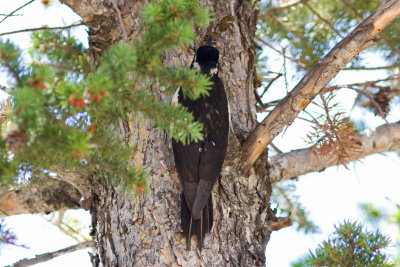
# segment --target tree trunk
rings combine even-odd
[[[210,7],[214,20],[206,30],[197,30],[197,38],[194,46],[171,52],[165,56],[164,64],[168,66],[179,64],[188,67],[198,46],[205,44],[209,36],[213,36],[213,44],[220,52],[219,74],[225,85],[230,104],[232,126],[228,150],[221,176],[213,191],[214,209],[214,226],[212,232],[206,236],[201,253],[195,246],[196,242],[192,241],[192,251],[186,251],[185,240],[180,225],[180,195],[182,190],[180,186],[169,141],[138,114],[132,114],[132,121],[119,123],[121,136],[134,148],[132,155],[133,164],[146,169],[151,177],[149,193],[138,197],[122,192],[121,188],[111,186],[104,181],[99,181],[92,186],[93,200],[91,211],[93,218],[93,234],[103,266],[151,266],[155,265],[178,266],[265,266],[264,250],[271,234],[267,224],[274,216],[269,207],[271,188],[266,171],[266,155],[261,159],[262,165],[256,165],[246,177],[242,170],[243,154],[241,150],[241,143],[256,124],[254,91],[256,86],[255,65],[254,67],[255,47],[253,40],[255,30],[256,12],[250,1],[227,0],[223,1],[211,1],[200,1]],[[94,66],[100,54],[112,43],[119,41],[124,36],[114,5],[102,1],[82,1],[64,0],[71,8],[88,21],[91,58]],[[145,1],[129,1],[123,6],[118,6],[124,26],[129,38],[135,38],[141,27],[139,11]],[[161,95],[161,89],[154,83],[149,85],[165,101],[169,101],[170,96]]]

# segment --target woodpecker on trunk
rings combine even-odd
[[[190,250],[191,237],[196,234],[198,241],[199,249],[202,249],[205,234],[211,230],[213,223],[213,212],[212,189],[220,174],[227,147],[229,131],[229,114],[227,97],[225,92],[223,83],[218,76],[218,67],[219,51],[214,48],[209,41],[209,45],[199,47],[190,66],[203,74],[208,75],[213,84],[211,88],[208,92],[208,96],[202,96],[195,100],[184,97],[182,92],[179,87],[172,100],[176,101],[187,108],[193,115],[195,120],[203,123],[203,140],[186,144],[173,140],[172,143],[173,151],[180,182],[183,188],[181,203],[181,223],[186,240],[187,249]]]

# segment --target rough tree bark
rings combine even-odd
[[[303,174],[320,171],[332,166],[338,165],[338,158],[337,154],[333,153],[324,156],[315,152],[312,147],[309,148],[294,150],[287,153],[278,154],[269,158],[269,175],[271,183],[276,183],[282,180],[291,179]],[[400,122],[395,123],[386,124],[374,129],[369,129],[350,137],[356,140],[359,145],[352,155],[349,161],[354,161],[369,155],[390,151],[395,151],[400,149]]]
[[[0,217],[15,215],[26,213],[43,213],[45,214],[53,211],[69,209],[80,208],[80,201],[82,194],[73,186],[66,181],[49,180],[47,181],[37,181],[28,185],[21,185],[17,188],[5,191],[0,190]]]
[[[84,208],[88,209],[92,200],[88,180],[75,173],[62,172],[58,172],[59,176],[56,178],[61,182],[53,181],[45,185],[36,183],[22,186],[4,192],[0,192],[0,216],[4,216],[15,215],[25,213],[45,213],[55,211],[62,209],[70,209],[79,208],[79,204]],[[327,168],[338,164],[338,159],[335,153],[325,156],[314,152],[312,147],[310,147],[279,154],[269,157],[268,173],[271,184],[287,179],[291,179],[312,172],[320,172]],[[375,129],[369,129],[351,137],[357,140],[359,145],[356,151],[349,160],[354,161],[373,154],[391,151],[395,151],[400,149],[400,122],[383,125]]]
[[[210,7],[214,20],[207,30],[198,30],[196,43],[187,49],[177,50],[165,55],[164,64],[168,66],[179,64],[189,66],[196,48],[205,43],[209,36],[213,36],[213,42],[220,52],[220,75],[226,87],[232,114],[232,128],[227,155],[220,179],[214,188],[215,224],[213,231],[206,237],[202,253],[194,248],[186,252],[184,238],[181,232],[179,218],[181,190],[168,140],[137,114],[130,114],[132,120],[115,122],[119,127],[119,134],[132,148],[132,164],[147,169],[151,176],[151,193],[136,198],[122,192],[121,188],[108,185],[105,180],[90,184],[90,179],[85,179],[76,174],[65,172],[58,173],[60,182],[49,186],[50,190],[44,196],[42,191],[25,193],[36,186],[1,192],[0,202],[1,212],[6,215],[30,212],[47,212],[65,208],[77,208],[80,195],[85,198],[83,205],[90,208],[93,219],[93,234],[96,246],[104,266],[151,266],[155,265],[182,266],[265,266],[264,251],[276,219],[269,207],[271,183],[334,165],[336,158],[323,159],[315,156],[310,149],[299,150],[271,157],[269,166],[264,152],[246,177],[243,173],[243,164],[248,156],[242,145],[245,139],[256,127],[254,90],[257,84],[254,67],[254,38],[256,13],[250,1],[230,0],[221,1],[201,0],[201,4]],[[122,40],[128,42],[138,34],[142,28],[140,9],[148,0],[123,1],[111,0],[61,0],[81,16],[89,28],[89,61],[94,69],[101,54],[111,45]],[[262,140],[266,144],[285,126],[289,124],[296,115],[330,79],[323,68],[332,68],[337,72],[347,64],[334,64],[338,59],[335,53],[327,54],[336,60],[320,62],[299,87],[301,94],[290,93],[273,114],[279,113],[275,123],[265,121],[255,132],[267,136]],[[373,134],[358,134],[361,152],[354,159],[370,154],[396,149],[400,146],[399,123],[379,127]],[[358,32],[359,39],[350,41],[358,49],[350,49],[348,60],[366,46],[372,44],[373,37],[400,12],[400,1],[389,0],[382,4],[388,7],[382,10],[380,18],[365,28],[369,31]],[[162,95],[162,89],[155,83],[148,83],[163,101],[169,101],[170,96]],[[266,148],[264,144],[249,150],[260,152]],[[245,147],[249,148],[256,138],[249,138]],[[258,157],[258,152],[249,165]],[[67,195],[71,198],[59,198]],[[272,131],[278,122],[278,127]]]
[[[305,108],[324,88],[350,61],[363,50],[380,40],[375,36],[382,31],[386,26],[400,14],[400,1],[396,0],[386,0],[378,9],[362,22],[319,61],[314,66],[293,89],[257,127],[248,138],[244,144],[244,148],[247,152],[246,163],[246,169],[249,169],[265,149],[265,148],[286,126],[290,125],[297,116],[299,112]]]
[[[265,266],[264,250],[270,235],[269,222],[274,216],[269,207],[271,187],[266,175],[266,158],[262,162],[263,166],[256,166],[248,176],[244,177],[241,170],[242,154],[240,145],[246,136],[255,126],[255,106],[254,91],[256,82],[254,61],[255,47],[253,40],[255,30],[256,14],[251,2],[234,0],[220,1],[203,0],[200,4],[209,6],[214,20],[207,30],[202,31],[198,30],[195,45],[185,50],[177,50],[166,55],[164,61],[165,65],[182,64],[189,67],[196,47],[205,43],[209,36],[213,36],[213,42],[220,52],[220,76],[225,85],[230,103],[234,133],[231,133],[227,156],[220,179],[214,189],[214,228],[211,234],[206,237],[202,252],[194,248],[190,251],[186,251],[184,238],[181,231],[179,218],[181,189],[179,184],[171,150],[163,135],[137,114],[132,114],[132,120],[127,122],[119,122],[121,137],[134,147],[132,163],[148,170],[151,176],[151,192],[142,197],[133,198],[128,194],[123,194],[120,187],[112,187],[101,181],[92,185],[93,201],[91,209],[93,220],[93,235],[102,261],[105,266],[151,266],[155,265],[176,266]],[[114,1],[86,1],[62,0],[87,22],[89,29],[90,61],[94,67],[99,55],[112,44],[122,39],[125,31],[129,39],[135,37],[141,29],[140,9],[146,1],[125,1],[124,6]],[[150,84],[153,90],[159,93],[161,99],[168,101],[170,96],[164,96],[156,84]]]

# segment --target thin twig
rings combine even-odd
[[[350,70],[348,71],[355,70],[384,70],[398,68],[400,67],[398,64],[392,64],[394,65],[385,66],[369,67],[350,67],[343,69],[346,70]]]
[[[264,40],[259,36],[258,35],[254,38],[258,41],[272,49],[274,51],[278,53],[278,54],[282,54],[283,53],[269,43]],[[286,58],[295,63],[299,65],[299,67],[303,68],[304,70],[305,66],[306,65],[307,65],[305,61],[301,59],[297,59],[292,57],[286,56]]]
[[[28,259],[26,258],[21,260],[17,262],[12,265],[14,267],[22,267],[29,266],[43,262],[48,261],[58,256],[60,256],[71,252],[90,247],[94,247],[94,245],[93,241],[88,241],[86,242],[80,243],[57,251],[46,253],[40,255],[36,255],[36,257],[34,258]]]
[[[127,40],[128,36],[125,26],[122,19],[121,13],[115,0],[110,0],[111,4],[112,2],[113,7],[116,12],[117,13],[119,22],[121,26],[122,31],[124,40]]]
[[[263,92],[260,96],[261,99],[267,91],[269,89],[273,82],[274,82],[283,75],[281,74],[283,73],[278,73],[277,76],[274,77],[270,79],[269,83],[265,88]]]
[[[80,74],[87,74],[87,72],[82,69],[73,69],[73,67],[64,66],[55,64],[43,64],[49,66],[50,66],[57,70],[62,71],[75,73]]]
[[[270,144],[273,149],[279,154],[280,154],[284,153],[272,142]]]
[[[299,38],[302,43],[305,44],[309,44],[303,35],[303,34],[298,31],[292,29],[285,23],[276,17],[274,16],[270,16],[271,20],[283,27],[287,32],[292,33],[298,38]]]
[[[335,29],[333,25],[327,20],[320,15],[317,11],[306,2],[304,2],[304,5],[313,13],[322,21],[332,29],[339,37],[344,38],[339,31]]]
[[[347,84],[343,85],[336,85],[328,87],[327,87],[321,92],[325,93],[329,91],[331,91],[343,88],[348,88],[356,86],[359,87],[369,87],[373,86],[374,87],[379,88],[379,87],[376,83],[393,80],[395,80],[400,78],[400,74],[395,74],[382,79],[358,83]]]
[[[274,184],[274,186],[279,192],[286,202],[289,207],[289,210],[294,213],[293,214],[300,225],[306,225],[306,220],[305,222],[303,215],[302,217],[296,204],[291,202],[291,200],[283,188],[276,184]]]
[[[12,15],[26,6],[34,2],[36,0],[32,0],[28,2],[16,9],[9,14],[4,17],[0,22],[1,23],[5,20],[11,16],[14,16]]]
[[[257,90],[254,91],[257,103],[259,103],[263,110],[267,108],[268,106],[268,104],[264,104],[261,98],[262,98],[268,89],[272,84],[275,81],[280,77],[283,75],[280,73],[275,77],[270,79],[269,82],[269,83],[265,88],[262,94],[260,96],[257,91]]]
[[[389,123],[385,117],[385,113],[384,112],[380,106],[373,97],[366,92],[366,91],[351,87],[347,87],[347,88],[355,91],[366,96],[376,108],[378,112],[378,115],[387,123],[385,124],[389,124]]]
[[[271,8],[267,10],[263,13],[257,16],[259,20],[263,20],[269,18],[272,14],[283,11],[283,10],[291,8],[301,3],[305,3],[309,0],[302,0],[283,6]]]
[[[258,95],[256,93],[256,99],[257,101],[260,105],[256,107],[256,111],[259,112],[266,112],[269,107],[273,107],[277,105],[278,105],[281,100],[281,99],[276,100],[265,103],[262,103],[261,99],[257,98]]]
[[[286,59],[286,48],[283,48],[282,52],[283,60],[283,68],[284,78],[285,84],[286,94],[288,94],[288,81],[287,76]]]
[[[9,17],[14,16],[12,17],[17,16],[24,16],[21,14],[16,14],[12,15],[8,14],[0,14],[0,16],[11,16]]]
[[[61,30],[68,29],[74,27],[85,25],[85,23],[83,22],[78,22],[80,23],[72,24],[67,26],[51,27],[46,27],[48,26],[42,27],[34,28],[18,30],[9,32],[1,33],[0,32],[0,36],[8,35],[13,34],[25,32],[39,31],[42,30]]]
[[[251,167],[271,141],[296,118],[299,112],[304,109],[315,96],[320,93],[333,78],[341,70],[359,53],[361,48],[364,48],[366,43],[370,41],[400,14],[400,1],[396,0],[386,0],[379,8],[360,24],[322,58],[314,66],[301,80],[294,88],[275,108],[263,121],[258,124],[256,128],[248,137],[241,147],[246,151],[246,160],[244,166],[244,172],[248,173]]]

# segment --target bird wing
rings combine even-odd
[[[179,179],[182,186],[187,204],[191,212],[196,194],[197,187],[199,180],[198,174],[199,166],[200,155],[199,150],[202,146],[202,142],[196,142],[184,145],[180,142],[172,140],[172,144],[175,160],[176,167],[178,172]]]

